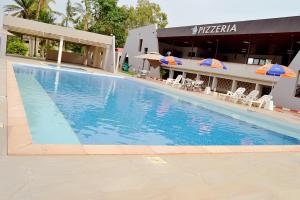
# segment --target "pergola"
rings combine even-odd
[[[57,61],[58,67],[60,66],[62,58],[63,47],[64,41],[83,45],[88,46],[88,52],[84,55],[83,60],[83,65],[87,65],[89,59],[93,59],[93,63],[96,63],[94,67],[102,68],[107,71],[115,72],[115,52],[115,40],[114,36],[109,36],[78,30],[71,28],[34,21],[6,15],[3,20],[3,28],[8,31],[15,33],[22,34],[30,36],[59,41],[59,45]]]

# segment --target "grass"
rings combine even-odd
[[[123,71],[121,72],[130,76],[132,76],[136,75],[136,73],[131,71]]]

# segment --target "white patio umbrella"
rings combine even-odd
[[[164,57],[160,54],[156,52],[149,52],[149,53],[136,56],[134,57],[137,58],[147,60],[148,60],[148,61],[150,64],[150,66],[155,67],[156,67],[160,66],[160,62],[161,58],[162,58]],[[143,64],[143,69],[144,67],[144,62]]]
[[[160,54],[156,52],[150,52],[150,53],[139,55],[134,57],[137,58],[151,60],[157,60],[159,61],[163,56]]]

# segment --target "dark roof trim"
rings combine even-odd
[[[233,22],[229,22],[213,24],[209,24],[190,26],[178,27],[161,29],[157,30],[159,38],[164,37],[174,37],[193,36],[197,36],[220,35],[230,35],[249,34],[284,33],[293,33],[300,32],[300,16],[296,16],[292,17],[274,18],[268,19],[254,20]]]

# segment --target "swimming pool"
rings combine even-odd
[[[90,74],[84,72],[68,70],[59,70],[18,65],[14,64],[14,69],[25,109],[33,144],[98,144],[153,145],[188,146],[209,145],[285,145],[300,144],[300,140],[287,135],[297,134],[297,127],[284,124],[272,119],[266,119],[256,113],[247,112],[219,106],[206,101],[192,99],[164,90],[125,78],[110,76]]]

